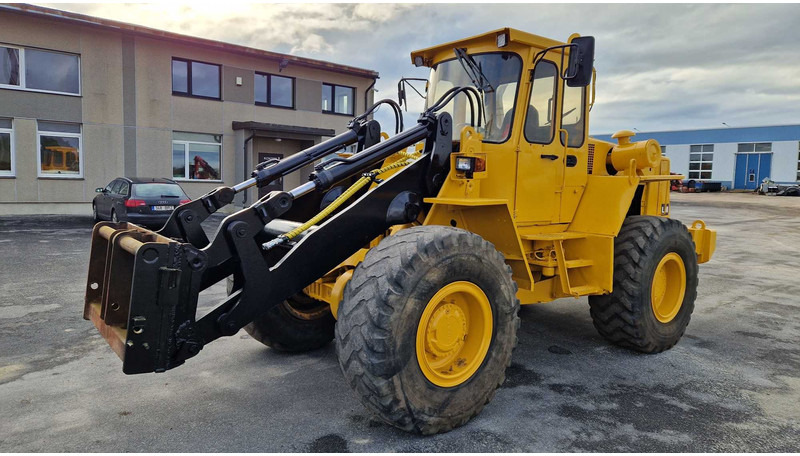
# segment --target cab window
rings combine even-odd
[[[585,120],[584,116],[585,108],[585,87],[569,87],[565,82],[563,85],[564,94],[563,98],[562,117],[561,124],[563,129],[567,131],[568,135],[568,147],[580,147],[583,145],[585,133]],[[561,143],[564,144],[565,140],[564,135],[561,133]]]
[[[547,144],[553,141],[553,115],[555,106],[557,69],[553,63],[548,61],[542,61],[537,64],[534,72],[533,83],[531,87],[530,101],[527,111],[524,132],[526,140],[530,143]]]
[[[484,135],[484,142],[501,143],[508,139],[513,119],[516,96],[522,66],[522,62],[518,54],[507,52],[476,54],[471,55],[494,90],[487,90],[482,95],[482,102],[485,109],[485,123],[475,130]],[[432,68],[426,106],[431,106],[448,90],[456,86],[473,86],[471,79],[457,59],[452,59],[438,63]],[[460,93],[439,112],[447,112],[451,114],[455,126],[454,137],[458,137],[463,127],[471,122],[471,110],[466,95]]]

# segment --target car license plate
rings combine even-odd
[[[170,211],[174,210],[175,206],[152,206],[152,210],[155,211]]]

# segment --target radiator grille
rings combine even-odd
[[[593,166],[594,154],[595,149],[594,144],[589,144],[588,147],[587,169],[587,174],[592,174],[593,170]]]

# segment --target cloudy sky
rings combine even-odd
[[[376,70],[381,74],[376,97],[395,97],[398,77],[427,77],[427,72],[412,66],[408,55],[412,50],[507,26],[564,41],[572,32],[596,36],[597,101],[591,116],[590,132],[597,134],[632,128],[642,131],[723,127],[723,121],[731,126],[746,126],[800,123],[800,5],[729,5],[477,4],[252,4],[219,2],[202,4],[41,4],[47,6],[186,34]],[[412,123],[416,116],[409,115],[407,121]]]

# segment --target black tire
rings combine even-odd
[[[113,223],[119,223],[120,221],[114,209],[111,209],[111,211],[110,218]]]
[[[429,434],[447,431],[464,424],[481,411],[504,380],[517,339],[519,302],[516,298],[517,285],[512,278],[511,270],[494,246],[477,235],[460,229],[441,226],[423,226],[405,229],[387,238],[368,252],[363,262],[358,265],[345,289],[336,327],[337,355],[346,379],[365,405],[386,423],[407,431]],[[489,300],[492,318],[492,333],[488,351],[476,371],[462,383],[451,387],[436,386],[423,374],[416,352],[417,329],[424,310],[433,296],[442,288],[457,281],[466,281],[477,285]]]
[[[97,211],[96,203],[95,205],[93,202],[92,206],[93,218],[93,222],[96,223],[100,222],[101,220]]]
[[[607,295],[589,297],[590,311],[594,326],[603,337],[615,344],[645,353],[658,353],[673,347],[682,336],[690,320],[696,297],[698,266],[694,243],[687,229],[680,221],[656,216],[633,216],[626,219],[615,241],[613,292]],[[656,269],[660,261],[671,252],[677,253],[685,265],[686,288],[680,308],[671,321],[663,322],[656,317],[651,301],[651,287]]]
[[[283,302],[244,327],[245,331],[254,339],[269,347],[278,351],[294,353],[306,352],[324,347],[333,340],[335,320],[327,303],[315,300],[302,293],[300,293]],[[228,294],[233,291],[233,280],[228,278]]]

